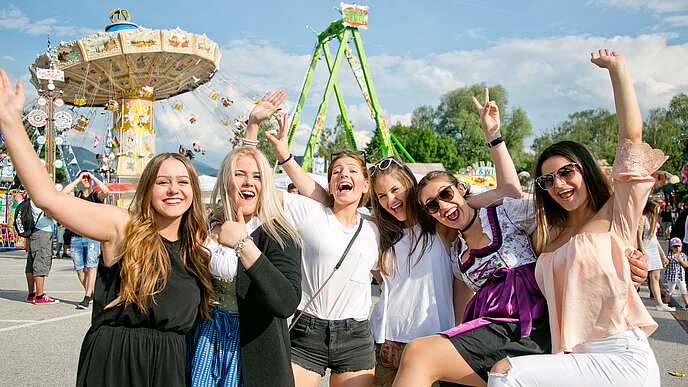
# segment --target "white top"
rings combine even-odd
[[[422,238],[409,260],[409,251],[412,247],[410,229],[405,229],[403,238],[394,245],[398,268],[392,276],[383,276],[380,298],[373,311],[370,321],[374,338],[377,343],[382,343],[386,340],[407,343],[417,338],[433,335],[453,327],[455,323],[453,305],[453,278],[450,259],[443,245],[439,235],[429,236],[427,249],[422,257],[418,260],[422,250]],[[414,228],[415,235],[420,235],[420,228],[417,224]],[[385,256],[390,267],[392,257],[389,253]]]
[[[647,217],[643,215],[642,220],[644,222],[644,226],[642,238],[648,265],[648,271],[660,270],[663,268],[662,261],[658,247],[658,242],[656,234],[657,230],[656,227],[653,234],[649,235],[651,224]]]
[[[30,206],[34,222],[34,225],[36,229],[52,233],[54,223],[52,219],[45,214],[42,209],[38,208],[32,200],[30,200]]]
[[[231,278],[237,276],[238,262],[238,258],[235,253],[234,249],[221,245],[213,239],[209,235],[204,242],[204,246],[208,249],[211,256],[210,263],[210,270],[211,274],[217,277]],[[254,217],[246,223],[247,234],[252,234],[260,225],[258,217]]]
[[[286,215],[304,241],[302,256],[302,297],[298,309],[302,310],[311,298],[331,273],[358,228],[358,224],[353,227],[344,227],[329,208],[316,201],[300,195],[283,193],[283,204]],[[377,226],[371,221],[360,219],[363,223],[362,229],[339,269],[334,274],[330,280],[306,311],[317,318],[328,320],[340,320],[350,318],[360,321],[367,320],[371,306],[370,270],[374,268],[377,260],[379,237]]]

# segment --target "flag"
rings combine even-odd
[[[106,130],[105,147],[108,150],[112,148],[112,138],[111,134],[109,130]]]
[[[93,148],[96,149],[100,142],[97,136],[98,135],[95,135]]]
[[[120,147],[119,143],[116,136],[113,133],[112,138],[112,147],[119,149]]]

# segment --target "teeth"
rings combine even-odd
[[[391,207],[392,210],[396,210],[397,208],[401,207],[402,203],[398,203],[397,205]]]
[[[168,199],[164,201],[167,203],[172,204],[176,204],[181,202],[181,200],[179,199]]]
[[[454,208],[452,209],[445,214],[446,217],[451,217],[457,210],[457,208]]]
[[[256,195],[253,192],[249,191],[242,191],[242,195],[245,196],[253,197]]]

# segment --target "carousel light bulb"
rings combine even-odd
[[[55,85],[50,81],[47,86],[47,87],[49,91],[53,91],[55,89]]]

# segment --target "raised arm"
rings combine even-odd
[[[495,166],[497,185],[495,189],[467,198],[468,204],[475,208],[493,206],[501,204],[504,197],[511,197],[520,199],[522,194],[519,179],[513,161],[501,136],[499,111],[495,102],[489,100],[489,90],[486,88],[484,92],[484,106],[482,106],[474,96],[472,99],[473,103],[480,115],[481,121],[481,125],[485,135],[487,143],[491,145],[490,150],[493,161]]]
[[[61,192],[65,193],[66,194],[73,195],[74,193],[74,188],[82,181],[84,172],[81,172],[76,179],[64,186]]]
[[[98,194],[98,199],[102,202],[104,202],[110,192],[108,187],[94,175],[89,172],[86,172],[92,181],[94,181],[96,185],[101,190]]]
[[[93,203],[56,191],[53,183],[34,150],[22,124],[21,115],[25,100],[21,82],[19,80],[14,88],[4,70],[0,68],[0,128],[5,143],[17,173],[23,185],[36,205],[45,211],[47,215],[78,234],[103,242],[114,242],[118,240],[119,230],[123,234],[124,226],[129,218],[128,211],[116,207]]]
[[[615,105],[619,127],[618,139],[620,140],[625,138],[636,144],[642,143],[642,127],[643,123],[636,95],[627,66],[625,57],[613,51],[606,49],[591,53],[591,62],[601,68],[606,68],[609,72],[613,90]]]
[[[298,189],[300,194],[317,201],[324,205],[329,206],[331,199],[327,191],[308,175],[298,164],[294,159],[293,155],[289,152],[287,138],[288,127],[287,122],[288,115],[282,114],[277,117],[279,128],[279,134],[272,131],[265,132],[268,141],[273,145],[275,156],[281,166]]]
[[[260,123],[271,116],[280,109],[279,106],[285,98],[287,94],[285,90],[279,90],[274,93],[272,91],[268,91],[264,97],[259,101],[249,114],[248,125],[244,134],[245,141],[244,145],[257,145],[257,139]]]

